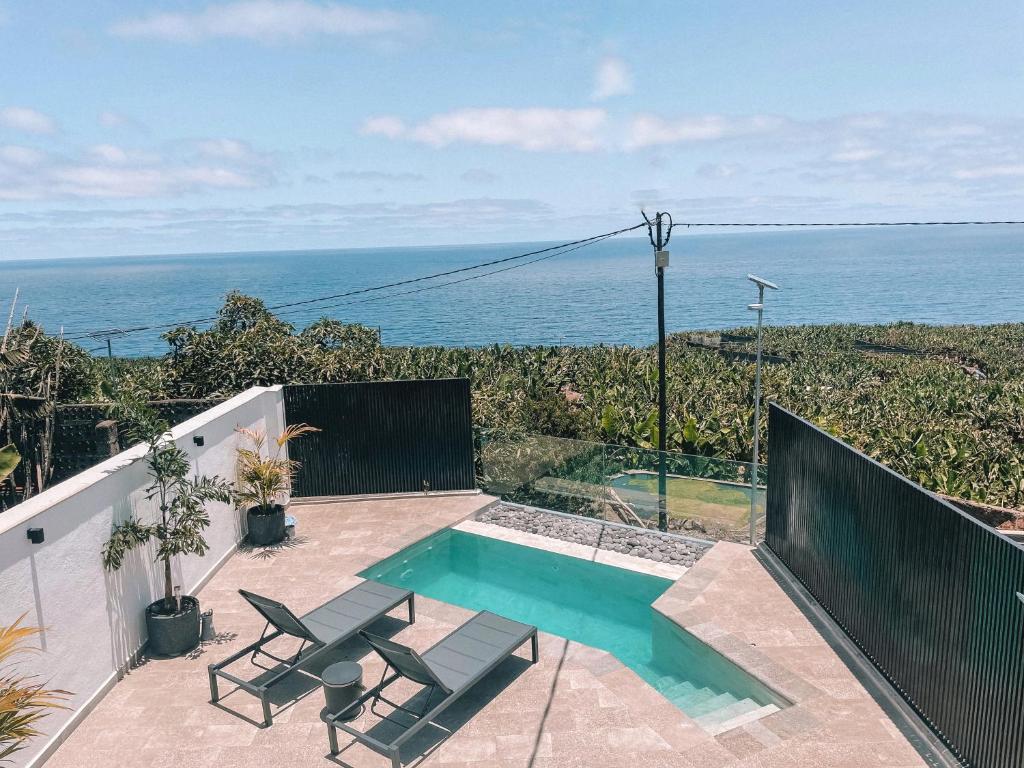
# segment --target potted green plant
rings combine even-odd
[[[281,541],[285,534],[285,510],[282,502],[291,488],[291,483],[300,463],[284,456],[283,451],[288,442],[305,434],[320,431],[306,424],[289,425],[272,443],[271,452],[265,451],[268,441],[265,433],[259,430],[241,428],[237,430],[249,444],[237,448],[238,474],[235,495],[236,502],[240,508],[248,506],[247,513],[248,541],[255,546],[264,546]]]
[[[148,500],[155,500],[160,515],[155,521],[147,522],[134,515],[114,525],[111,537],[104,546],[102,554],[104,566],[111,570],[119,570],[129,552],[156,540],[156,561],[163,564],[164,597],[150,604],[145,612],[150,653],[168,656],[179,655],[197,646],[200,636],[199,600],[191,596],[176,597],[172,578],[171,563],[174,556],[190,554],[204,555],[209,547],[203,534],[211,522],[206,506],[211,501],[230,503],[232,499],[232,485],[219,477],[189,476],[191,468],[189,457],[170,437],[168,424],[142,401],[123,400],[113,408],[114,417],[127,424],[130,438],[147,444],[146,460],[152,481],[146,490]]]

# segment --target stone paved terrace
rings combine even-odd
[[[540,664],[531,667],[525,659],[508,661],[440,719],[454,734],[443,740],[429,728],[403,757],[407,764],[456,768],[627,766],[631,768],[719,768],[920,766],[924,762],[745,547],[720,543],[659,599],[658,608],[780,689],[797,704],[758,721],[712,738],[609,654],[542,633]],[[281,689],[282,706],[271,729],[261,729],[226,710],[259,719],[256,699],[239,691],[223,698],[224,710],[209,704],[206,666],[258,637],[263,623],[235,592],[240,586],[281,600],[301,614],[357,583],[359,570],[442,527],[457,523],[492,500],[481,495],[340,502],[293,507],[300,531],[295,545],[272,551],[238,551],[199,594],[204,608],[213,608],[219,638],[188,658],[145,661],[114,687],[49,760],[46,768],[135,768],[361,766],[385,768],[387,759],[356,743],[344,748],[336,763],[330,759],[325,728],[319,719],[323,693],[317,689],[290,705],[286,702],[307,689],[299,676]],[[423,649],[470,616],[472,612],[420,597],[416,625],[389,624],[403,642]],[[354,645],[343,652],[364,662],[366,682],[372,684],[380,676],[380,663]],[[235,674],[256,676],[240,662]]]

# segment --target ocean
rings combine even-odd
[[[758,297],[746,275],[753,272],[778,284],[781,289],[766,296],[765,322],[772,325],[909,321],[924,323],[988,323],[1024,321],[1024,226],[954,226],[758,231],[714,233],[677,228],[670,243],[671,263],[666,274],[666,318],[669,331],[726,328],[752,324],[753,314],[745,308]],[[543,247],[535,242],[488,245],[199,254],[19,261],[0,261],[0,306],[5,316],[16,287],[32,318],[52,334],[62,326],[69,337],[101,329],[170,324],[213,316],[227,291],[238,290],[276,305],[355,290],[494,260]],[[479,274],[470,272],[399,288],[281,310],[280,316],[300,329],[323,315],[380,328],[384,344],[468,346],[495,344],[652,344],[656,339],[656,285],[652,250],[646,237],[619,237],[514,270],[427,290],[422,288]],[[168,351],[158,329],[113,338],[113,353],[123,356],[157,355]],[[105,354],[105,342],[85,340],[84,345]]]

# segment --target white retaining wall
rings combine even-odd
[[[144,497],[150,479],[143,458],[146,446],[136,446],[0,514],[0,626],[9,625],[24,613],[26,623],[46,628],[36,641],[42,653],[17,656],[18,670],[39,675],[49,686],[73,692],[70,711],[57,711],[40,721],[40,730],[46,732],[13,758],[15,766],[39,766],[88,711],[119,678],[145,643],[144,607],[163,595],[162,568],[153,561],[153,549],[135,552],[116,573],[104,570],[100,553],[114,523],[133,513],[145,519],[153,519],[156,507]],[[171,437],[190,455],[195,471],[235,481],[237,427],[254,427],[276,435],[286,426],[281,388],[257,386],[173,428]],[[226,504],[210,504],[212,523],[205,534],[211,550],[203,557],[181,557],[173,563],[174,580],[186,595],[196,592],[231,554],[244,536],[244,515]],[[36,546],[26,538],[29,527],[44,528],[45,542]],[[195,446],[193,437],[202,435],[204,446]]]

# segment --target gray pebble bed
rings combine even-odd
[[[712,545],[683,539],[655,531],[606,525],[600,521],[583,518],[573,518],[536,509],[503,502],[482,511],[477,517],[478,521],[561,540],[644,558],[657,562],[663,562],[687,567],[692,566]]]

